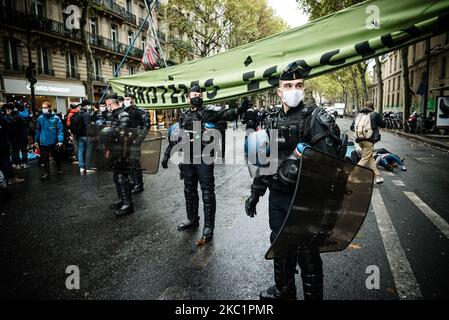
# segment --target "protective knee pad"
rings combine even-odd
[[[120,173],[118,174],[117,175],[117,183],[121,185],[123,185],[127,183],[129,183],[129,179],[127,175]]]
[[[321,275],[321,277],[323,273],[322,262],[320,255],[319,248],[308,248],[306,249],[300,249],[298,252],[298,263],[301,269],[301,274],[308,274]]]
[[[202,192],[202,196],[204,204],[204,205],[213,206],[215,207],[216,201],[215,194],[213,188],[212,190],[208,189],[210,190],[203,190]]]

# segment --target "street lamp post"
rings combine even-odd
[[[26,69],[26,77],[30,84],[31,96],[31,104],[32,108],[33,116],[36,114],[35,93],[35,83],[37,82],[36,75],[36,64],[32,62],[31,47],[31,38],[29,28],[27,28],[28,32],[27,33],[27,40],[28,62],[28,66]],[[28,11],[27,1],[25,1],[25,11],[26,19],[29,20]]]

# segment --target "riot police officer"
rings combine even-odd
[[[111,112],[110,116],[106,122],[108,126],[102,129],[99,134],[101,139],[108,142],[105,145],[106,153],[106,157],[111,158],[113,166],[113,177],[119,200],[115,203],[109,206],[110,209],[116,209],[116,216],[122,216],[130,214],[134,212],[134,207],[132,199],[131,188],[129,177],[130,168],[129,159],[123,156],[123,149],[127,143],[126,131],[117,129],[124,128],[132,128],[132,121],[128,113],[119,105],[118,96],[115,94],[109,94],[106,99],[106,103]]]
[[[306,145],[335,155],[341,146],[339,129],[334,119],[322,109],[316,106],[311,95],[307,100],[304,94],[304,76],[299,65],[292,63],[282,72],[277,93],[282,101],[282,108],[274,113],[270,113],[265,120],[269,134],[271,129],[277,129],[278,137],[270,136],[270,139],[278,139],[278,158],[280,164],[278,171],[274,174],[256,177],[251,187],[251,194],[245,204],[245,209],[248,216],[254,217],[259,197],[263,196],[268,187],[270,191],[269,198],[269,223],[271,231],[270,239],[272,243],[280,231],[289,209],[294,189],[287,187],[289,182],[284,180],[283,172],[295,172],[286,168],[291,162],[287,161],[295,149],[298,155]],[[278,258],[274,259],[274,273],[275,285],[260,293],[260,299],[296,299],[295,273],[297,263],[299,264],[303,286],[304,298],[319,300],[323,298],[323,269],[319,250],[317,244],[305,245],[298,246],[297,255],[282,259]],[[297,181],[290,177],[291,181]]]
[[[199,205],[198,186],[198,181],[201,187],[204,211],[204,225],[202,238],[202,242],[209,242],[213,237],[213,233],[215,224],[216,202],[214,188],[214,164],[205,162],[202,154],[205,147],[208,143],[201,143],[201,154],[196,153],[193,141],[203,141],[202,136],[204,131],[208,128],[213,128],[218,121],[230,121],[235,119],[246,111],[249,105],[248,101],[242,104],[239,108],[226,110],[216,109],[212,106],[208,107],[203,107],[203,95],[200,86],[195,86],[190,89],[188,100],[191,107],[182,114],[179,120],[179,127],[181,130],[189,133],[189,140],[191,153],[188,160],[185,156],[181,166],[182,176],[184,180],[184,191],[186,203],[187,219],[188,220],[178,225],[178,231],[199,227],[199,220],[198,209]],[[162,168],[167,169],[173,143],[169,143],[162,162]],[[202,132],[194,132],[195,126],[198,126]]]
[[[107,121],[110,116],[107,107],[105,103],[100,103],[98,107],[98,110],[95,111],[92,118],[92,123],[96,125],[102,125],[100,126],[106,125]]]
[[[133,123],[133,127],[137,129],[141,137],[140,142],[144,140],[150,128],[150,124],[148,116],[148,112],[144,110],[137,107],[134,102],[134,94],[130,91],[125,93],[124,100],[124,109],[129,115]],[[130,180],[132,187],[132,194],[143,192],[144,188],[142,169],[140,161],[134,161],[132,167],[130,176]]]

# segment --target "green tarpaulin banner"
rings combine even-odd
[[[364,2],[311,22],[305,25],[208,57],[166,68],[124,77],[110,79],[112,89],[122,95],[127,89],[135,93],[137,105],[151,109],[178,108],[187,104],[186,95],[191,86],[198,84],[204,89],[204,102],[208,103],[251,94],[265,90],[277,85],[280,72],[290,63],[297,61],[301,67],[305,78],[314,77],[397,49],[449,30],[449,0],[434,1],[428,0],[379,0]]]

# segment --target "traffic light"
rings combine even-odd
[[[37,70],[31,66],[27,66],[29,67],[26,67],[26,77],[30,83],[30,84],[34,85],[37,81],[37,79],[35,77],[37,73]]]

